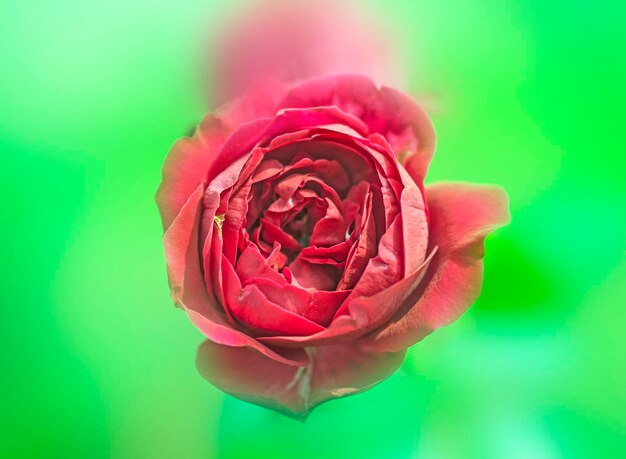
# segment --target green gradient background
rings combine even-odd
[[[365,394],[321,405],[304,424],[221,394],[197,375],[193,362],[201,336],[170,302],[161,247],[161,227],[153,196],[159,181],[161,162],[171,143],[201,118],[204,108],[194,70],[195,25],[206,15],[210,25],[222,21],[226,7],[211,1],[187,0],[157,4],[146,0],[0,2],[0,157],[2,317],[0,321],[0,457],[290,458],[294,457],[433,458],[494,458],[617,457],[626,455],[626,228],[625,201],[626,12],[623,2],[520,1],[490,2],[437,1],[361,2],[398,30],[410,56],[410,90],[425,102],[438,130],[439,146],[428,180],[460,180],[502,184],[510,193],[513,223],[488,239],[484,294],[466,316],[411,349],[402,368],[390,379]]]

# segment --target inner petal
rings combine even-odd
[[[241,254],[249,243],[257,247],[259,255],[265,259],[265,266],[276,271],[288,285],[295,285],[311,291],[348,290],[361,274],[370,258],[376,255],[378,236],[385,233],[389,212],[394,215],[398,206],[395,197],[395,188],[382,173],[381,160],[372,156],[365,146],[353,141],[342,144],[337,134],[320,129],[314,139],[299,138],[293,142],[265,152],[265,157],[249,175],[250,188],[241,190],[248,198],[244,226],[240,231],[238,249]]]

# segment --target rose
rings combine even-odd
[[[506,194],[498,187],[445,183],[424,187],[423,180],[434,150],[434,133],[428,118],[409,96],[388,87],[377,88],[369,79],[359,76],[334,76],[311,80],[287,89],[279,85],[260,87],[204,119],[193,137],[180,140],[172,148],[163,166],[163,181],[156,196],[165,229],[164,246],[172,297],[208,339],[200,348],[197,363],[202,374],[215,385],[236,396],[301,418],[322,401],[362,391],[391,375],[401,363],[407,348],[434,330],[457,319],[479,295],[482,279],[483,240],[488,233],[509,220]]]

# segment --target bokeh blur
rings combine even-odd
[[[193,361],[202,337],[170,300],[161,245],[161,225],[153,197],[160,180],[160,165],[171,144],[201,119],[209,104],[201,88],[197,45],[207,28],[217,27],[246,5],[206,0],[163,2],[108,0],[0,2],[0,157],[2,316],[0,320],[0,457],[225,458],[557,458],[626,457],[626,186],[626,115],[626,5],[616,0],[595,2],[523,0],[486,1],[362,0],[358,7],[398,33],[408,69],[408,90],[424,103],[438,131],[438,149],[427,181],[460,180],[504,185],[511,198],[513,223],[488,238],[483,296],[465,316],[412,348],[399,372],[367,393],[321,405],[304,424],[225,395],[198,376]]]

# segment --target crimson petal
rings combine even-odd
[[[442,183],[427,187],[426,191],[430,214],[431,233],[431,244],[438,246],[438,252],[430,267],[427,282],[420,297],[407,312],[378,331],[371,338],[371,349],[393,351],[406,348],[423,338],[435,329],[453,322],[475,301],[481,291],[483,271],[484,238],[493,230],[508,223],[510,219],[507,195],[500,187],[455,183]]]

